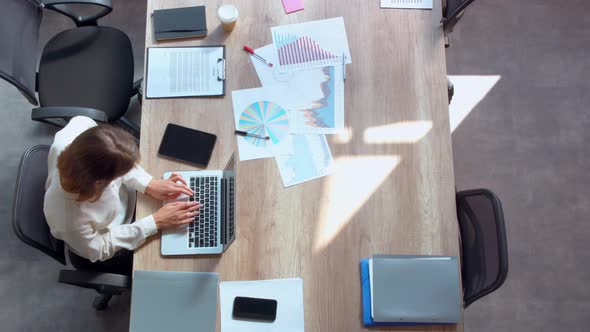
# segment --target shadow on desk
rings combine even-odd
[[[220,23],[218,26],[209,33],[208,34],[206,38],[210,41],[215,42],[213,43],[223,44],[223,43],[227,38],[231,32],[228,32],[224,30],[222,25]]]
[[[190,264],[203,264],[202,268],[206,268],[199,271],[206,272],[213,272],[217,267],[223,255],[210,254],[190,255],[163,255],[160,253],[159,257],[164,262],[168,261],[169,262],[179,260],[183,260],[190,261]]]

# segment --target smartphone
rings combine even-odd
[[[158,153],[161,155],[205,167],[208,165],[216,140],[216,135],[185,127],[170,123],[167,126],[160,145]]]
[[[272,299],[268,299],[245,297],[237,297],[234,299],[232,316],[236,319],[245,319],[272,322],[276,320],[277,301]]]

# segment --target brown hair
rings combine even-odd
[[[58,157],[58,167],[61,183],[64,189],[69,192],[78,194],[77,201],[97,201],[106,187],[115,179],[129,172],[139,160],[139,152],[133,136],[120,128],[109,125],[100,125],[87,130],[75,138]]]

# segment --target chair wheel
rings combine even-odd
[[[93,301],[93,305],[94,309],[98,311],[102,311],[106,309],[110,300],[113,297],[110,295],[98,295]]]

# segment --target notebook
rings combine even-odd
[[[192,331],[209,332],[215,332],[216,326],[218,273],[194,272],[135,271],[133,277],[132,293],[131,297],[130,332]]]
[[[147,51],[146,86],[145,98],[168,98],[202,96],[223,96],[225,92],[225,46],[214,46],[170,47],[150,47]]]
[[[392,8],[415,9],[433,9],[433,0],[381,0],[381,8]]]
[[[154,34],[156,40],[158,41],[171,39],[195,37],[202,37],[207,35],[207,30],[205,10],[205,6],[197,6],[195,7],[189,7],[168,9],[154,10],[153,18]]]

